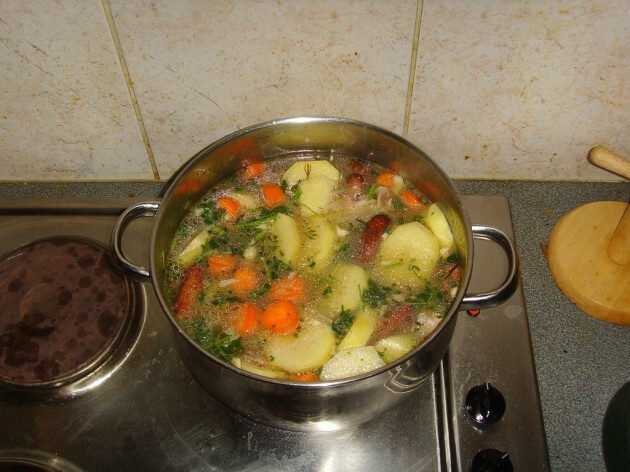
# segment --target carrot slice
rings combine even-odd
[[[382,172],[382,173],[378,175],[376,182],[377,185],[387,187],[389,188],[393,186],[395,174],[390,172]]]
[[[258,310],[254,304],[250,302],[245,302],[238,311],[236,325],[236,330],[239,335],[249,335],[256,331],[258,324]]]
[[[288,334],[292,332],[297,328],[299,321],[299,317],[298,312],[293,303],[287,300],[277,300],[270,303],[263,312],[260,319],[262,325],[266,328],[277,333],[284,334]]]
[[[262,195],[266,205],[270,207],[274,207],[283,204],[286,200],[286,196],[281,186],[276,184],[266,184],[261,186]]]
[[[217,208],[224,210],[228,218],[233,221],[237,219],[242,213],[242,209],[238,201],[232,198],[228,197],[219,197],[216,203]]]
[[[186,319],[190,318],[190,314],[188,313],[202,289],[203,285],[203,269],[199,266],[191,266],[187,270],[173,306],[173,312],[182,319]]]
[[[223,148],[222,153],[226,155],[232,154],[251,157],[251,156],[256,154],[259,147],[258,141],[251,137],[247,137],[239,139],[232,141]]]
[[[208,256],[208,266],[211,274],[217,277],[225,276],[233,272],[237,264],[238,259],[235,255],[229,254],[216,253]]]
[[[269,291],[269,297],[273,300],[288,300],[294,302],[299,302],[303,297],[306,286],[304,279],[298,273],[292,273],[284,277],[273,281]]]
[[[247,180],[251,180],[259,176],[266,170],[266,165],[262,162],[254,162],[245,168],[244,173],[244,178]]]
[[[301,382],[316,382],[320,379],[319,378],[314,372],[299,372],[301,373],[297,373],[292,376],[293,380]]]
[[[424,206],[421,199],[418,195],[411,191],[406,189],[400,193],[400,197],[402,201],[408,208],[419,209],[423,208]]]
[[[253,269],[246,267],[235,269],[233,277],[235,281],[230,286],[233,292],[240,298],[245,298],[249,292],[258,286],[258,277],[256,273]]]
[[[192,194],[200,190],[203,186],[204,182],[200,179],[192,177],[186,180],[179,185],[176,189],[174,193],[176,195]]]

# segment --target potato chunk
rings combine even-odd
[[[331,273],[331,293],[324,298],[321,308],[325,311],[336,315],[340,313],[342,309],[353,310],[359,306],[361,302],[361,295],[368,283],[369,275],[363,267],[353,264],[342,264],[334,267]]]
[[[374,346],[385,362],[389,363],[393,362],[408,353],[417,346],[418,336],[414,334],[405,334],[403,335],[396,335],[384,338],[377,342]]]
[[[330,208],[336,186],[336,181],[324,176],[314,176],[300,182],[299,187],[301,191],[299,198],[299,203],[303,211],[306,215],[313,214],[323,214]]]
[[[283,213],[279,213],[273,223],[272,232],[276,240],[277,246],[276,251],[279,258],[284,262],[288,264],[292,264],[296,257],[300,248],[300,238],[297,223],[294,218]]]
[[[232,358],[232,364],[237,367],[248,372],[265,377],[277,379],[285,379],[288,377],[287,374],[282,371],[263,368],[252,363],[242,360],[239,358]]]
[[[282,180],[286,182],[289,187],[291,187],[300,181],[304,181],[316,177],[325,177],[333,181],[339,180],[341,176],[340,172],[329,162],[325,160],[317,160],[315,161],[299,161],[290,166],[285,172],[282,177]]]
[[[385,364],[374,347],[370,346],[362,346],[340,351],[322,367],[320,380],[325,381],[335,380],[362,374],[384,366]]]
[[[304,230],[305,236],[302,249],[300,252],[300,257],[304,265],[310,269],[316,271],[327,266],[333,257],[336,246],[337,236],[336,228],[326,218],[316,215],[305,219]]]
[[[447,220],[441,209],[434,203],[429,206],[424,217],[424,223],[433,233],[437,238],[442,248],[452,248],[454,241],[453,236]]]
[[[391,233],[380,245],[376,260],[375,271],[376,278],[385,285],[399,284],[404,286],[421,289],[433,272],[440,255],[440,247],[438,239],[431,231],[419,222],[412,222],[396,226]]]
[[[353,348],[366,345],[371,336],[374,331],[378,321],[378,314],[373,310],[367,309],[358,312],[352,325],[340,343],[338,347],[340,350]]]
[[[203,246],[207,243],[210,238],[210,234],[207,230],[203,230],[194,237],[181,252],[177,257],[176,260],[179,265],[183,267],[191,266],[203,253]]]
[[[330,359],[335,345],[335,336],[330,327],[321,323],[313,322],[302,326],[297,335],[275,336],[269,339],[266,350],[272,365],[293,373],[319,368]]]
[[[231,192],[227,194],[227,196],[237,201],[241,207],[247,210],[250,210],[258,207],[260,204],[258,200],[255,196],[250,193],[240,192]]]

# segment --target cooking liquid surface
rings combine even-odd
[[[35,242],[6,255],[0,262],[0,361],[0,379],[10,383],[23,384],[34,384],[58,380],[69,376],[91,363],[108,348],[122,327],[129,304],[129,292],[126,280],[110,266],[106,253],[99,245],[73,239],[56,238]]]
[[[390,363],[416,347],[438,325],[459,285],[461,271],[449,228],[450,245],[443,244],[430,229],[428,214],[438,211],[421,191],[385,167],[348,156],[300,155],[265,161],[263,170],[251,178],[249,168],[239,171],[210,190],[185,217],[174,240],[167,266],[166,293],[174,293],[172,310],[189,336],[207,351],[246,370],[277,379],[332,380],[366,372]],[[362,358],[371,353],[375,357],[359,370],[359,362],[328,362],[336,353],[363,346]],[[280,304],[295,312],[295,326],[287,328],[265,321],[267,313],[277,316]],[[212,259],[218,255],[230,259],[234,268],[215,267]],[[263,189],[273,184],[278,191],[277,200],[270,204]],[[247,330],[243,328],[244,301],[254,314]],[[301,342],[299,336],[323,346],[334,345],[327,349],[306,349],[310,341]],[[231,200],[236,209],[229,212],[221,208],[221,200]],[[242,289],[244,274],[252,278],[250,286]],[[386,238],[396,239],[385,253]]]

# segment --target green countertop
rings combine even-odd
[[[462,194],[507,195],[511,205],[517,244],[522,263],[522,278],[528,313],[551,466],[553,471],[605,471],[601,439],[602,423],[606,409],[613,396],[630,378],[630,328],[608,324],[591,317],[572,304],[557,287],[551,275],[541,246],[546,243],[555,224],[565,213],[586,203],[605,200],[629,201],[630,195],[630,183],[589,183],[498,181],[458,181],[453,182]],[[0,198],[65,198],[126,197],[153,198],[159,195],[165,185],[158,183],[0,183]]]

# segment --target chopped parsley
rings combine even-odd
[[[203,251],[202,255],[206,255],[212,252],[223,249],[229,244],[230,240],[229,235],[225,229],[219,225],[208,230],[210,236],[207,241],[203,245]]]
[[[290,202],[294,205],[298,205],[302,193],[302,189],[297,185],[292,188],[293,194],[290,199]]]
[[[415,295],[409,302],[409,303],[421,308],[435,310],[444,309],[446,301],[443,294],[438,287],[431,285],[427,285],[422,292]]]
[[[459,255],[457,252],[453,252],[446,258],[446,262],[450,264],[454,264],[459,263],[460,260]]]
[[[276,218],[279,213],[283,213],[288,214],[288,207],[281,205],[273,208],[260,207],[248,212],[246,217],[239,221],[235,226],[237,228],[257,227]]]
[[[389,304],[389,297],[392,291],[392,288],[387,286],[381,285],[372,279],[368,279],[368,284],[361,294],[362,303],[372,308],[377,308]]]
[[[267,258],[261,258],[267,277],[269,281],[278,279],[282,275],[286,273],[291,271],[291,266],[278,258],[274,256]]]
[[[376,184],[371,184],[369,188],[367,196],[368,200],[370,199],[374,199],[376,198],[376,194],[378,187]]]
[[[221,216],[223,212],[217,208],[215,202],[211,200],[205,200],[201,205],[201,217],[206,224],[209,225],[215,224],[219,221]]]
[[[337,254],[339,257],[343,257],[347,256],[350,252],[350,243],[346,242],[337,249]]]
[[[210,301],[211,305],[220,306],[224,305],[228,303],[235,302],[239,300],[234,293],[230,290],[221,290],[223,291],[218,291],[214,293]]]
[[[341,312],[337,319],[333,321],[332,325],[332,329],[335,334],[338,338],[342,337],[347,333],[354,322],[356,316],[352,311],[346,310],[342,307]]]
[[[216,331],[208,325],[202,316],[198,316],[193,319],[182,323],[182,327],[191,338],[202,348],[214,356],[225,361],[231,361],[237,351],[241,346],[241,340],[239,335],[230,335],[223,332]]]

